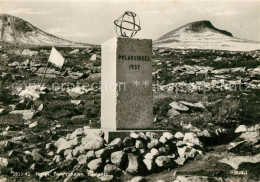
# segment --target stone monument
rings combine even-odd
[[[114,22],[116,31],[119,36],[107,41],[102,44],[101,84],[101,130],[105,132],[105,138],[109,141],[117,137],[123,137],[130,134],[128,132],[137,131],[148,131],[153,129],[153,99],[152,76],[152,39],[136,39],[132,38],[141,28],[139,18],[137,22],[137,15],[132,12],[126,12]]]
[[[153,113],[152,68],[152,40],[142,39],[125,38],[117,37],[102,44],[102,57],[101,80],[101,128],[108,130],[120,130],[143,129],[152,129]]]

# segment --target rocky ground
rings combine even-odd
[[[154,99],[154,128],[163,129],[171,129],[170,133],[155,134],[151,133],[134,133],[123,139],[117,139],[108,144],[104,140],[102,131],[90,132],[89,128],[100,128],[100,91],[99,87],[101,66],[101,51],[99,47],[85,48],[57,48],[66,60],[64,67],[59,69],[50,64],[40,88],[39,86],[50,51],[52,47],[23,47],[1,44],[0,55],[0,157],[1,181],[133,181],[259,181],[260,161],[260,106],[259,102],[260,90],[260,51],[244,52],[232,52],[208,50],[190,50],[154,49],[153,67]]]

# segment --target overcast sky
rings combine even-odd
[[[225,0],[221,1],[211,0],[206,1],[160,0],[134,0],[129,1],[123,0],[104,0],[102,1],[92,0],[5,0],[0,0],[0,12],[9,14],[20,17],[41,29],[47,32],[66,39],[74,41],[89,43],[99,44],[115,36],[113,21],[119,16],[127,10],[135,12],[140,17],[142,30],[135,36],[138,38],[147,38],[156,39],[168,32],[193,21],[208,20],[217,28],[226,30],[232,33],[236,37],[252,40],[256,40],[260,41],[260,0],[255,1],[245,0],[235,1]]]

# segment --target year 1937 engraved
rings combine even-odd
[[[129,69],[139,70],[140,66],[141,65],[137,65],[131,64],[133,65],[129,65]]]

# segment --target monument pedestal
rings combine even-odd
[[[137,134],[141,132],[145,133],[148,132],[153,132],[158,134],[161,135],[165,132],[172,132],[168,130],[118,130],[114,131],[108,130],[102,130],[104,133],[104,138],[106,141],[106,142],[110,143],[112,141],[117,138],[121,138],[124,139],[125,137],[129,137],[132,132],[137,133]]]
[[[153,99],[152,76],[152,40],[148,39],[143,39],[123,38],[117,37],[119,38],[114,38],[102,44],[102,54],[101,77],[101,128],[108,140],[116,137],[122,137],[125,135],[129,135],[129,132],[136,131],[153,131]]]

